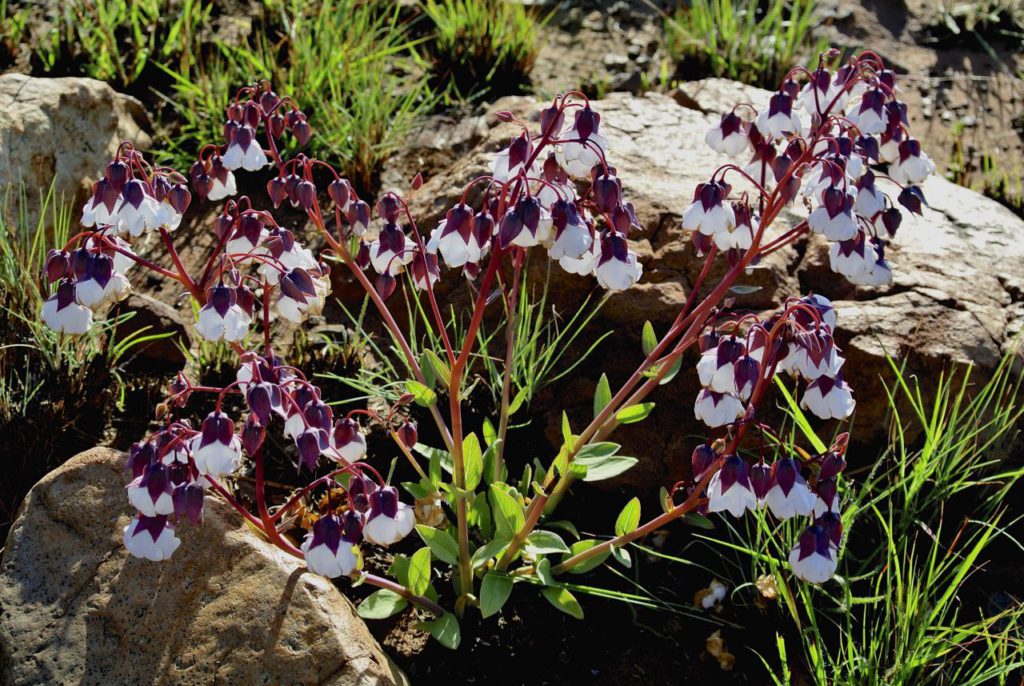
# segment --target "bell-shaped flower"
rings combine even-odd
[[[601,241],[594,240],[589,249],[578,258],[573,258],[566,256],[562,256],[558,261],[561,268],[569,273],[585,276],[594,274],[601,254]]]
[[[369,243],[370,257],[374,270],[381,274],[387,273],[393,276],[402,272],[407,264],[413,260],[413,246],[397,224],[386,224],[382,229],[377,239]]]
[[[887,123],[887,116],[885,111],[886,95],[881,89],[875,88],[862,93],[860,105],[847,112],[847,118],[856,125],[861,134],[871,136],[883,133],[886,129]]]
[[[581,178],[589,177],[593,168],[606,157],[609,146],[607,139],[599,133],[600,115],[587,106],[575,112],[573,125],[562,132],[559,138],[562,142],[557,152],[559,163],[570,176]]]
[[[436,254],[426,253],[422,253],[417,249],[416,253],[412,262],[410,269],[413,279],[414,286],[421,291],[425,291],[440,279],[440,270]]]
[[[824,375],[816,379],[807,386],[801,401],[801,406],[808,410],[821,419],[846,419],[853,413],[856,403],[852,395],[852,390],[839,373],[835,377]]]
[[[310,271],[319,268],[312,251],[295,241],[293,233],[285,229],[274,229],[268,233],[262,243],[260,252],[270,256],[274,260],[269,262],[261,262],[258,271],[272,285],[276,285],[282,273],[282,269],[286,272],[299,268]]]
[[[198,524],[202,522],[205,497],[202,485],[196,481],[178,483],[171,494],[174,505],[174,515],[177,520],[187,517],[191,523]]]
[[[200,336],[206,340],[235,342],[243,339],[248,332],[252,319],[252,312],[247,310],[240,304],[236,289],[217,283],[210,291],[206,303],[199,311],[195,329]]]
[[[816,332],[811,330],[802,332],[796,335],[786,362],[786,370],[795,375],[799,375],[808,381],[812,381],[824,375],[836,376],[845,361],[838,353],[839,351],[828,331],[824,330]]]
[[[869,265],[865,271],[859,272],[849,277],[850,282],[862,286],[886,286],[891,284],[893,279],[893,272],[890,264],[884,257],[879,247],[875,245],[875,261]]]
[[[242,168],[248,171],[257,171],[266,166],[269,162],[266,154],[260,145],[255,140],[256,133],[254,129],[246,125],[235,128],[231,141],[222,157],[224,166],[230,170]]]
[[[168,521],[166,516],[149,517],[144,515],[136,515],[124,529],[124,544],[129,553],[134,556],[152,561],[168,560],[182,542],[175,536],[173,527]]]
[[[523,170],[532,153],[532,144],[527,134],[523,133],[511,141],[509,147],[498,152],[494,161],[492,175],[495,181],[503,183],[516,176]]]
[[[889,175],[894,181],[902,185],[916,185],[927,179],[935,170],[935,166],[929,156],[921,151],[920,143],[917,139],[909,138],[899,144],[897,159],[890,164]]]
[[[501,219],[498,236],[501,247],[505,248],[511,245],[526,248],[549,243],[552,238],[552,217],[541,205],[536,197],[528,196],[519,199],[512,210],[508,211]]]
[[[829,247],[829,260],[832,271],[841,274],[852,281],[856,278],[867,275],[874,269],[878,256],[873,246],[866,238],[865,234],[861,231],[851,240],[832,243]]]
[[[300,547],[305,559],[307,567],[311,572],[330,578],[352,575],[358,568],[360,561],[355,546],[361,540],[363,524],[361,515],[350,510],[339,516],[331,514],[322,517],[315,522]]]
[[[822,114],[831,103],[836,94],[832,88],[832,74],[828,69],[820,68],[810,73],[809,81],[801,88],[796,104],[810,114]]]
[[[821,584],[832,578],[836,572],[838,561],[838,549],[831,541],[826,531],[818,525],[811,525],[801,535],[798,543],[790,552],[789,561],[795,575],[800,579],[808,583]]]
[[[226,229],[232,232],[225,245],[225,253],[230,256],[236,263],[245,264],[253,260],[255,254],[265,254],[262,244],[270,235],[257,213],[246,211],[240,216],[236,227],[231,216],[221,215],[229,225]]]
[[[210,189],[207,194],[207,199],[211,201],[217,201],[235,195],[237,191],[236,181],[233,172],[224,165],[222,159],[218,156],[214,156],[211,162],[211,170],[209,174],[211,181]]]
[[[701,385],[717,393],[737,393],[736,374],[736,361],[745,354],[745,346],[734,336],[728,336],[720,339],[716,347],[703,353],[697,365],[698,375]]]
[[[275,306],[277,314],[283,318],[294,323],[300,323],[310,316],[318,315],[322,311],[326,298],[330,291],[330,281],[326,276],[317,274],[302,268],[294,268],[282,277],[279,283],[280,294]]]
[[[535,194],[542,207],[550,212],[554,203],[560,200],[571,202],[575,201],[577,197],[576,190],[567,173],[558,162],[557,156],[553,151],[545,161],[542,168],[541,178],[545,183],[538,183]]]
[[[803,128],[799,117],[793,110],[793,97],[787,92],[779,91],[771,96],[768,109],[761,112],[755,120],[755,125],[759,133],[770,139],[781,139],[788,133],[802,135]]]
[[[869,169],[861,177],[856,184],[857,188],[856,195],[852,209],[858,215],[870,221],[879,213],[885,210],[885,195],[876,188],[874,181],[874,175]]]
[[[734,203],[732,207],[736,223],[731,227],[727,224],[725,230],[718,231],[713,234],[714,243],[721,252],[733,249],[740,250],[746,250],[751,247],[753,239],[753,222],[749,206],[744,204]]]
[[[816,310],[818,314],[820,324],[830,333],[834,331],[837,323],[837,313],[830,300],[824,296],[817,294],[810,294],[800,299],[799,302]],[[813,328],[815,323],[812,317],[802,310],[796,310],[793,317],[806,328]]]
[[[770,486],[765,496],[765,503],[772,513],[779,519],[787,519],[797,515],[804,516],[811,514],[817,497],[815,493],[809,488],[795,460],[791,458],[782,458],[772,465]]]
[[[709,182],[697,185],[694,195],[694,200],[688,208],[683,212],[682,227],[686,230],[697,231],[708,236],[713,236],[719,232],[731,230],[736,226],[736,218],[732,205],[724,202],[729,192],[729,186],[721,182]]]
[[[111,229],[106,229],[98,232],[103,235],[102,239],[95,236],[88,238],[83,245],[89,253],[101,253],[113,259],[113,272],[124,275],[138,263],[128,255],[135,255],[129,243],[118,235]],[[113,249],[111,245],[116,246],[117,250]]]
[[[622,291],[632,286],[639,281],[643,272],[643,267],[639,262],[636,254],[629,249],[626,237],[617,232],[608,232],[601,239],[601,253],[595,269],[596,278],[600,286],[611,291]]]
[[[381,487],[369,495],[370,508],[363,531],[363,536],[367,541],[386,547],[401,540],[411,532],[415,524],[415,515],[412,507],[399,501],[397,490],[393,487]]]
[[[815,487],[816,496],[811,513],[816,517],[821,517],[825,514],[830,512],[838,514],[840,510],[840,499],[838,493],[838,486],[835,478],[821,478],[820,475],[818,481]]]
[[[216,478],[234,471],[240,463],[242,454],[242,445],[235,431],[234,423],[224,412],[213,411],[202,422],[199,433],[190,441],[190,448],[195,465],[200,474]]]
[[[142,475],[131,482],[127,487],[127,493],[129,501],[141,514],[150,517],[173,514],[174,510],[172,498],[173,485],[171,481],[169,468],[160,461],[147,466]]]
[[[696,398],[694,410],[696,418],[713,428],[724,426],[734,422],[744,416],[745,410],[743,403],[737,395],[730,393],[718,393],[709,389],[702,389]]]
[[[349,418],[343,418],[338,420],[330,437],[332,450],[326,452],[327,456],[334,460],[349,464],[362,460],[366,454],[366,441],[357,422]]]
[[[85,227],[116,227],[118,223],[118,207],[121,203],[120,187],[116,187],[105,177],[93,185],[93,194],[83,207],[80,223]]]
[[[432,233],[426,247],[429,252],[435,253],[439,252],[448,266],[452,268],[462,267],[466,264],[479,262],[486,247],[489,236],[480,236],[475,229],[478,223],[470,208],[461,203],[449,210],[446,216]]]
[[[811,212],[807,220],[809,228],[816,233],[823,234],[829,241],[845,241],[854,238],[858,231],[858,225],[852,213],[853,197],[836,187],[830,187],[823,192],[823,202]]]
[[[280,387],[266,381],[259,382],[250,384],[246,392],[246,401],[252,413],[258,420],[260,424],[265,427],[269,424],[274,413],[286,419],[286,413],[282,403],[283,396]]]
[[[740,517],[748,510],[754,510],[757,506],[757,500],[750,481],[748,464],[736,454],[725,457],[721,468],[712,477],[708,486],[708,512],[716,512],[727,511],[735,517]]]
[[[55,294],[44,302],[41,312],[41,318],[48,327],[60,333],[78,335],[86,333],[92,325],[92,310],[75,302],[75,287],[70,280],[63,280],[58,286]]]
[[[590,251],[594,242],[594,238],[590,229],[583,221],[572,202],[565,200],[556,200],[551,207],[551,215],[555,233],[554,241],[548,252],[550,258],[554,260],[560,260],[564,257],[577,260]]]
[[[157,230],[161,225],[161,214],[160,205],[143,182],[136,179],[132,179],[126,182],[121,193],[121,202],[116,211],[118,219],[118,231],[123,234],[129,234],[134,237],[138,237],[148,230]]]
[[[131,290],[130,282],[121,274],[114,271],[113,266],[113,259],[103,254],[93,254],[84,259],[84,264],[76,265],[75,297],[79,304],[94,310],[101,305],[107,302],[116,302],[122,300],[128,296]]]
[[[705,140],[706,144],[717,152],[732,156],[738,155],[750,144],[743,121],[733,112],[728,112],[722,115],[721,120],[706,133]]]

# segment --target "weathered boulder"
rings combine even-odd
[[[29,227],[34,225],[38,216],[35,199],[39,193],[45,196],[52,183],[55,199],[70,203],[83,200],[122,140],[130,140],[139,148],[149,147],[150,139],[145,130],[147,119],[140,103],[133,98],[116,92],[104,82],[86,78],[37,78],[15,73],[0,75],[0,189],[24,185],[31,212]]]
[[[906,359],[909,373],[918,377],[925,393],[934,386],[941,371],[957,363],[974,363],[983,374],[995,367],[1024,320],[1024,222],[997,203],[935,175],[923,187],[930,204],[921,219],[906,216],[889,256],[897,275],[891,288],[856,288],[829,270],[825,241],[814,238],[773,254],[740,282],[758,289],[737,294],[734,307],[755,310],[771,309],[788,297],[813,290],[834,299],[840,316],[837,338],[847,358],[846,374],[857,396],[856,440],[869,443],[884,437],[887,403],[881,380],[892,378],[886,354]],[[681,215],[696,186],[728,159],[709,150],[702,138],[720,113],[742,102],[763,106],[770,92],[717,78],[684,84],[673,96],[614,93],[592,104],[602,114],[601,129],[611,143],[610,163],[618,169],[626,198],[634,203],[645,230],[629,237],[645,268],[640,284],[609,299],[592,329],[596,334],[613,328],[615,333],[583,368],[591,373],[549,390],[536,405],[549,408],[548,431],[556,442],[562,409],[567,409],[575,427],[589,422],[594,384],[602,371],[613,381],[624,379],[640,360],[639,336],[644,320],[651,320],[659,332],[674,318],[702,264],[680,227]],[[644,424],[620,427],[614,438],[643,460],[625,478],[648,488],[685,475],[695,437],[707,433],[693,418],[694,374],[680,374],[676,381],[651,396],[659,405]],[[493,155],[518,131],[514,125],[498,123],[496,113],[505,109],[528,121],[537,121],[538,104],[528,98],[507,98],[494,103],[485,115],[492,127],[481,145],[429,178],[417,196],[415,213],[424,232],[431,229],[474,177],[488,172]],[[550,299],[563,313],[578,306],[595,287],[592,280],[569,275],[553,267]],[[791,226],[807,212],[798,206],[781,216],[777,227]],[[534,260],[530,265],[539,276],[545,260]]]
[[[402,683],[404,676],[392,666],[347,599],[326,579],[304,571],[304,566],[256,536],[228,506],[214,497],[207,500],[204,525],[179,529],[182,544],[171,560],[158,564],[128,556],[120,540],[130,513],[124,495],[124,453],[97,447],[75,457],[40,481],[29,494],[11,531],[0,567],[0,682],[7,684],[75,683],[82,684],[324,684],[369,685]]]

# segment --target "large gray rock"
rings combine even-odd
[[[856,288],[828,269],[826,242],[815,237],[772,255],[740,283],[760,289],[736,296],[735,308],[769,310],[788,297],[813,290],[834,299],[840,315],[837,338],[849,360],[845,370],[858,398],[855,439],[866,443],[884,438],[887,405],[882,381],[893,379],[886,355],[906,359],[909,373],[918,377],[925,393],[935,387],[940,371],[957,363],[974,363],[983,374],[994,369],[1024,317],[1024,222],[997,203],[935,175],[923,187],[930,204],[922,218],[905,217],[889,259],[897,272],[892,288]],[[589,422],[594,384],[602,371],[614,381],[624,379],[640,360],[638,337],[644,320],[651,320],[659,332],[674,318],[702,264],[680,227],[681,215],[696,186],[728,159],[711,151],[703,142],[704,134],[721,113],[742,101],[763,107],[771,93],[718,78],[684,84],[673,96],[614,93],[592,105],[602,114],[601,127],[611,144],[610,163],[618,169],[626,198],[634,203],[645,230],[629,237],[644,266],[644,277],[636,287],[610,298],[592,330],[596,334],[613,328],[615,332],[573,382],[552,389],[537,405],[550,407],[549,433],[556,442],[561,409],[567,409],[575,427]],[[626,479],[649,488],[685,475],[694,440],[707,432],[692,418],[696,374],[686,373],[651,396],[659,405],[646,423],[621,427],[614,436],[629,452],[644,458]],[[455,159],[449,168],[431,176],[416,197],[415,213],[425,231],[431,229],[471,179],[488,172],[493,154],[518,132],[514,125],[497,123],[496,112],[507,109],[530,121],[536,121],[538,104],[528,98],[506,98],[494,104],[485,116],[492,129],[474,150]],[[550,297],[563,313],[576,308],[594,288],[594,281],[564,274],[555,266]],[[779,219],[776,232],[797,222],[807,211],[797,206]],[[540,276],[543,260],[533,260],[534,276]]]
[[[151,141],[145,130],[146,116],[140,103],[133,98],[116,92],[104,82],[86,78],[37,78],[15,73],[0,75],[0,192],[10,185],[16,190],[23,183],[31,212],[29,227],[33,226],[38,216],[36,198],[45,195],[53,184],[55,199],[70,203],[82,201],[121,142],[127,139],[142,149],[148,147]]]
[[[303,565],[253,534],[234,511],[216,498],[208,498],[203,526],[183,526],[178,534],[183,543],[169,562],[156,563],[129,557],[120,540],[130,515],[124,494],[124,453],[98,447],[77,456],[39,482],[29,494],[9,535],[0,570],[0,682],[7,684],[288,684],[379,685],[401,683],[405,676],[393,668],[349,602],[327,579],[305,572]]]

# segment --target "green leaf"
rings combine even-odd
[[[611,400],[611,394],[609,382],[606,374],[602,374],[599,381],[595,392],[593,404],[594,417],[596,418],[600,413],[608,404]]]
[[[639,524],[641,513],[641,506],[638,498],[634,497],[628,502],[620,513],[615,524],[615,534],[620,536],[631,532],[635,530]]]
[[[452,455],[448,451],[433,447],[418,443],[413,446],[412,450],[428,459],[430,463],[429,472],[432,481],[434,481],[436,471],[437,481],[434,483],[439,483],[441,478],[438,468],[442,469],[447,473],[452,474],[454,470]]]
[[[656,404],[652,402],[644,402],[621,409],[616,415],[616,420],[621,424],[629,424],[642,421],[648,417]]]
[[[562,417],[561,428],[564,443],[570,446],[573,442],[573,436],[567,414],[563,409]]]
[[[423,625],[435,639],[445,647],[453,650],[457,649],[461,641],[460,629],[457,618],[453,614],[447,613]]]
[[[429,488],[420,483],[412,482],[402,482],[401,485],[413,498],[419,500],[427,497],[432,490],[432,487]]]
[[[632,565],[630,553],[624,548],[612,548],[611,555],[612,557],[626,568],[631,568]]]
[[[522,387],[516,394],[509,404],[508,413],[510,417],[518,411],[529,396],[529,387]]]
[[[552,586],[556,583],[551,571],[551,561],[547,558],[542,558],[537,563],[535,567],[535,573],[538,579],[546,586]]]
[[[654,350],[657,345],[657,338],[653,326],[649,320],[645,322],[642,331],[642,336],[641,340],[643,355],[649,355]]]
[[[610,550],[606,550],[583,562],[572,568],[569,572],[575,574],[583,574],[595,568],[603,563],[610,554]],[[563,556],[563,562],[569,558],[596,546],[602,542],[592,539],[587,539],[576,542],[571,546],[570,553]]]
[[[424,382],[427,387],[432,388],[436,385],[437,375],[428,355],[428,351],[424,350],[421,354],[419,362],[424,378]]]
[[[396,554],[393,558],[392,564],[388,567],[387,574],[397,580],[402,586],[409,586],[409,570],[410,562],[409,557],[403,554]]]
[[[680,370],[682,365],[682,356],[679,356],[673,364],[669,371],[663,376],[658,385],[664,385],[673,380]]]
[[[623,456],[608,456],[610,457],[589,458],[581,459],[577,458],[577,462],[588,468],[583,480],[587,482],[599,481],[615,477],[631,468],[638,462],[638,458]]]
[[[497,484],[490,484],[490,496],[497,534],[510,540],[525,525],[525,514],[521,505]]]
[[[375,592],[362,601],[357,609],[357,614],[364,619],[383,619],[394,615],[403,610],[408,604],[406,600],[392,590],[382,589]]]
[[[558,534],[548,531],[540,530],[536,530],[527,537],[524,547],[527,552],[537,555],[553,553],[564,553],[569,551],[569,548]]]
[[[437,379],[441,380],[446,388],[450,387],[451,379],[451,371],[447,364],[444,363],[438,355],[431,350],[424,350],[423,356],[427,359],[432,373]]]
[[[471,557],[471,563],[474,569],[481,567],[491,559],[497,556],[509,543],[511,539],[499,538],[495,539],[483,545],[476,550]]]
[[[683,516],[681,519],[686,524],[700,528],[710,530],[714,530],[714,522],[707,517],[695,512],[691,512]]]
[[[500,439],[495,438],[486,449],[483,456],[483,478],[486,484],[490,484],[493,479],[494,471],[494,462],[497,458],[498,452],[504,442]],[[507,466],[503,463],[501,467],[501,472],[498,476],[498,481],[504,481],[507,476]]]
[[[483,422],[482,433],[483,433],[484,441],[488,446],[494,444],[497,439],[497,432],[492,422],[486,417]]]
[[[513,585],[512,579],[502,573],[488,572],[484,577],[481,585],[480,598],[480,609],[483,617],[487,618],[497,613],[507,601],[511,593]]]
[[[580,536],[579,532],[575,525],[570,521],[566,520],[556,520],[545,523],[548,528],[554,528],[561,529],[572,536],[574,538],[578,540]]]
[[[729,291],[738,295],[745,295],[754,293],[763,290],[761,286],[737,284],[730,287]]]
[[[481,449],[479,441],[475,433],[471,433],[463,440],[463,462],[465,473],[465,488],[469,491],[474,491],[479,484],[483,473],[483,461]]]
[[[429,547],[425,547],[416,551],[410,559],[408,575],[408,589],[417,595],[423,595],[427,590],[430,584],[431,566],[431,551]]]
[[[491,510],[486,496],[482,493],[473,497],[468,512],[468,516],[469,524],[476,527],[481,535],[485,537],[489,537],[493,535],[493,520]]]
[[[621,445],[613,442],[598,442],[586,445],[578,453],[576,459],[581,459],[602,458],[614,455],[621,447]]]
[[[542,591],[543,596],[556,608],[577,619],[583,619],[583,611],[579,603],[573,595],[567,589],[560,587],[545,587]]]
[[[416,404],[425,407],[429,407],[435,404],[437,400],[437,396],[435,392],[425,385],[415,380],[407,380],[405,383],[406,389],[413,397]]]
[[[436,558],[448,564],[456,564],[458,560],[458,545],[454,538],[446,531],[422,525],[416,525],[416,531],[427,546]]]

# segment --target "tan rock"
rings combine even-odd
[[[133,98],[116,92],[104,82],[86,78],[37,78],[15,73],[0,75],[0,192],[10,186],[16,191],[22,183],[32,211],[29,226],[34,226],[37,216],[37,197],[45,195],[53,183],[55,198],[70,203],[85,201],[93,182],[100,177],[107,161],[111,159],[121,141],[128,140],[144,150],[152,141],[143,128],[149,124],[141,104]]]
[[[6,684],[311,684],[368,685],[400,683],[405,677],[391,664],[347,600],[327,579],[305,572],[302,564],[257,537],[225,503],[213,498],[207,499],[204,525],[178,529],[182,544],[171,560],[160,564],[129,557],[121,544],[122,530],[130,518],[124,494],[124,453],[97,447],[75,457],[40,481],[29,494],[11,531],[0,569],[0,682]]]

